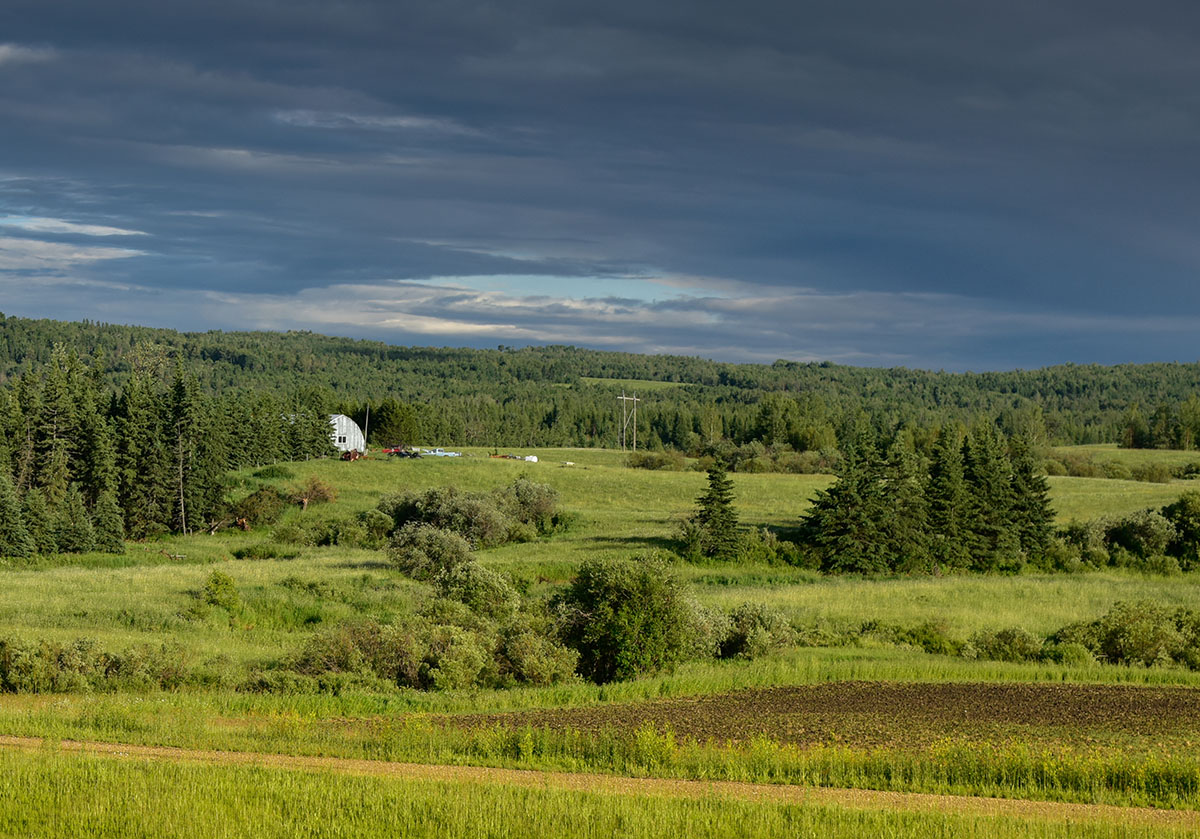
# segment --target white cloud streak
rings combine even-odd
[[[0,67],[11,64],[30,63],[49,61],[56,57],[55,50],[41,47],[33,47],[12,43],[0,43]]]
[[[98,225],[82,224],[53,218],[18,216],[0,217],[0,226],[16,228],[25,231],[35,233],[68,234],[98,237],[121,236],[141,236],[147,234],[143,231]]]
[[[45,272],[63,272],[96,262],[134,257],[145,253],[138,250],[122,248],[77,245],[22,238],[0,236],[0,271]]]
[[[301,109],[277,111],[272,115],[277,121],[294,127],[336,130],[362,130],[395,132],[404,131],[417,131],[448,134],[474,134],[479,133],[454,120],[411,115],[378,115]]]

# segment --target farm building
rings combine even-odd
[[[366,450],[365,438],[361,429],[353,419],[343,414],[335,414],[330,416],[330,423],[332,427],[331,436],[334,447],[343,452],[357,450],[361,452]]]

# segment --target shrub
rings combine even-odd
[[[1058,644],[1079,643],[1103,660],[1110,663],[1152,666],[1177,662],[1193,667],[1200,663],[1200,615],[1185,609],[1173,610],[1152,601],[1140,601],[1133,603],[1118,603],[1107,613],[1094,621],[1070,625],[1059,630],[1051,639]]]
[[[779,539],[776,534],[765,528],[742,534],[740,542],[739,560],[743,562],[751,562],[769,564],[783,564],[795,566],[804,566],[804,557],[799,547],[793,542]]]
[[[782,615],[762,604],[746,603],[731,612],[729,633],[720,645],[719,654],[722,658],[754,659],[796,643],[796,633]]]
[[[1081,548],[1076,544],[1072,544],[1062,538],[1052,538],[1040,555],[1033,558],[1035,565],[1042,570],[1071,573],[1081,572],[1087,567],[1084,561]]]
[[[981,631],[972,636],[969,643],[977,658],[991,660],[1011,662],[1022,662],[1038,660],[1042,656],[1043,642],[1022,628],[1008,628],[995,631]]]
[[[1066,666],[1081,667],[1095,665],[1096,659],[1092,652],[1083,644],[1076,642],[1069,642],[1060,644],[1047,643],[1043,650],[1043,658]]]
[[[493,618],[511,617],[520,606],[520,597],[506,578],[474,561],[467,561],[437,572],[433,581],[442,596],[461,602],[477,614]]]
[[[356,518],[366,535],[363,547],[378,548],[384,546],[393,528],[393,519],[377,509],[361,511]]]
[[[455,532],[424,523],[410,522],[399,530],[389,543],[389,560],[400,570],[419,580],[428,581],[470,561],[470,546],[464,538]]]
[[[539,632],[525,624],[519,623],[508,628],[503,632],[498,654],[500,676],[519,683],[541,686],[569,681],[576,678],[575,671],[579,657],[577,652],[562,645],[549,638],[544,632]]]
[[[231,554],[238,559],[260,560],[267,559],[294,559],[298,554],[293,551],[286,551],[282,546],[271,543],[262,542],[245,546],[232,550]]]
[[[434,627],[429,644],[429,650],[423,676],[431,688],[442,690],[466,689],[490,681],[486,669],[496,665],[487,639],[478,633],[451,624]]]
[[[1162,508],[1162,515],[1170,522],[1174,529],[1174,536],[1167,548],[1170,554],[1178,559],[1181,567],[1189,570],[1200,566],[1200,491],[1190,490],[1181,495],[1178,500]]]
[[[304,483],[292,488],[289,494],[290,500],[306,510],[310,504],[331,502],[337,499],[337,491],[333,486],[314,475],[307,478]]]
[[[1175,535],[1174,528],[1170,521],[1158,512],[1143,510],[1121,518],[1109,526],[1105,534],[1106,542],[1113,548],[1122,548],[1139,557],[1147,557],[1164,553]]]
[[[264,486],[244,498],[233,506],[233,514],[236,518],[243,519],[251,526],[269,525],[276,522],[288,504],[288,498],[276,488],[269,486]]]
[[[330,673],[364,674],[378,677],[400,686],[421,687],[421,668],[428,648],[421,639],[425,633],[417,633],[408,628],[385,626],[373,620],[355,622],[348,622],[312,636],[290,663],[291,669],[304,675],[319,676]]]
[[[962,649],[961,642],[951,637],[946,624],[940,621],[928,621],[912,626],[902,626],[883,623],[873,620],[864,623],[859,631],[863,635],[871,635],[894,644],[905,644],[918,647],[931,654],[958,655]]]
[[[526,477],[522,476],[497,494],[497,500],[511,518],[520,523],[533,526],[539,534],[547,534],[554,531],[558,500],[557,490],[546,484],[533,482]]]
[[[208,578],[199,596],[203,603],[225,609],[232,612],[239,608],[241,601],[234,581],[230,576],[219,571],[213,571]]]
[[[1131,470],[1131,476],[1134,480],[1146,482],[1169,483],[1172,478],[1172,473],[1170,467],[1162,463],[1147,463],[1134,465]]]
[[[11,638],[0,638],[0,692],[19,693],[49,693],[76,692],[94,689],[113,690],[120,689],[177,688],[188,680],[189,674],[185,667],[182,648],[172,645],[131,647],[119,653],[104,652],[92,639],[83,638],[70,642],[39,641],[30,643]]]
[[[658,556],[625,560],[586,560],[557,604],[562,616],[562,633],[567,644],[580,654],[580,674],[597,683],[628,679],[670,666],[684,657],[690,646],[688,631],[691,609],[682,585]]]
[[[483,495],[463,493],[454,487],[432,488],[420,494],[397,494],[386,496],[377,505],[378,510],[393,519],[395,531],[410,523],[424,523],[459,534],[475,548],[495,546],[504,543],[512,522],[497,505],[495,500]]]
[[[687,463],[684,455],[676,451],[663,451],[659,452],[643,451],[631,453],[627,459],[627,465],[632,468],[652,470],[682,471]]]
[[[1099,467],[1104,477],[1108,479],[1119,480],[1129,480],[1134,479],[1134,474],[1132,470],[1124,464],[1117,462],[1108,462],[1103,464]]]

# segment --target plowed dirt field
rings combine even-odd
[[[947,738],[1008,739],[1034,729],[1049,740],[1110,742],[1124,738],[1149,741],[1163,738],[1200,744],[1200,690],[1174,687],[1159,688],[1112,685],[1015,684],[922,684],[850,682],[819,685],[744,690],[726,694],[628,704],[483,715],[467,715],[444,718],[449,724],[470,727],[486,725],[533,726],[588,731],[637,729],[648,724],[701,741],[743,741],[762,734],[779,741],[807,745],[835,743],[863,747],[922,747]]]

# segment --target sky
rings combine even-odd
[[[403,0],[5,0],[0,5],[0,311],[10,315],[130,323],[186,329],[302,329],[409,345],[468,346],[555,344],[766,363],[779,359],[955,370],[998,370],[1059,364],[1198,360],[1200,316],[1200,7],[1191,2],[858,0],[781,0],[422,2]]]

